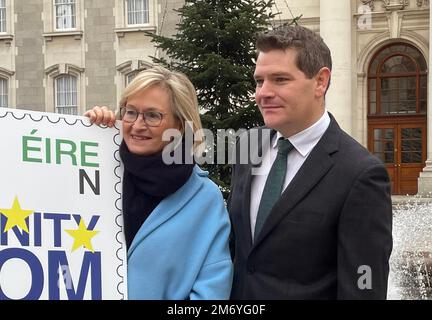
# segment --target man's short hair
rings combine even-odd
[[[286,26],[275,29],[262,32],[257,35],[256,46],[258,52],[266,52],[277,49],[281,50],[292,49],[297,52],[296,61],[297,68],[300,70],[310,79],[316,75],[321,68],[326,67],[331,70],[332,66],[332,62],[330,50],[321,37],[309,29],[296,25]]]

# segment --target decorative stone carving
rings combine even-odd
[[[362,5],[368,5],[370,8],[372,12],[374,8],[374,0],[362,0],[360,1],[364,4]]]
[[[400,10],[402,10],[409,5],[409,0],[381,0],[382,2],[382,7],[389,11]],[[373,11],[375,6],[374,3],[375,0],[361,0],[362,4],[364,5],[368,5],[371,9]],[[417,6],[422,6],[422,4],[427,2],[430,0],[417,0]]]
[[[402,10],[409,5],[409,0],[382,0],[383,4],[382,5],[385,9],[389,11]]]
[[[428,6],[429,6],[429,0],[416,0],[416,3],[418,7],[422,7],[423,5]]]

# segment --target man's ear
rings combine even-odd
[[[317,98],[320,98],[324,96],[327,90],[330,83],[331,72],[329,68],[325,67],[322,67],[315,76],[316,83],[316,87],[315,92]]]

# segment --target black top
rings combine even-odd
[[[124,228],[127,248],[129,248],[136,234],[144,222],[154,209],[163,199],[176,191],[187,182],[192,172],[194,164],[172,164],[168,165],[163,162],[162,153],[149,156],[144,156],[131,153],[123,140],[120,149],[120,156],[124,165],[123,194],[123,210]]]

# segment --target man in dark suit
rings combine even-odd
[[[256,101],[263,117],[266,127],[251,130],[237,141],[237,161],[243,156],[244,146],[250,146],[250,154],[262,153],[263,163],[257,168],[252,158],[244,164],[238,162],[233,167],[231,192],[228,202],[233,231],[231,245],[235,271],[231,299],[386,299],[390,255],[392,248],[392,214],[389,177],[381,162],[341,129],[332,115],[325,110],[324,97],[329,85],[332,65],[330,51],[321,38],[310,30],[299,26],[291,26],[259,34],[257,41],[258,54],[254,76],[256,81]],[[261,139],[258,145],[251,143],[253,133],[258,133]],[[270,130],[269,139],[265,139],[266,130]]]

